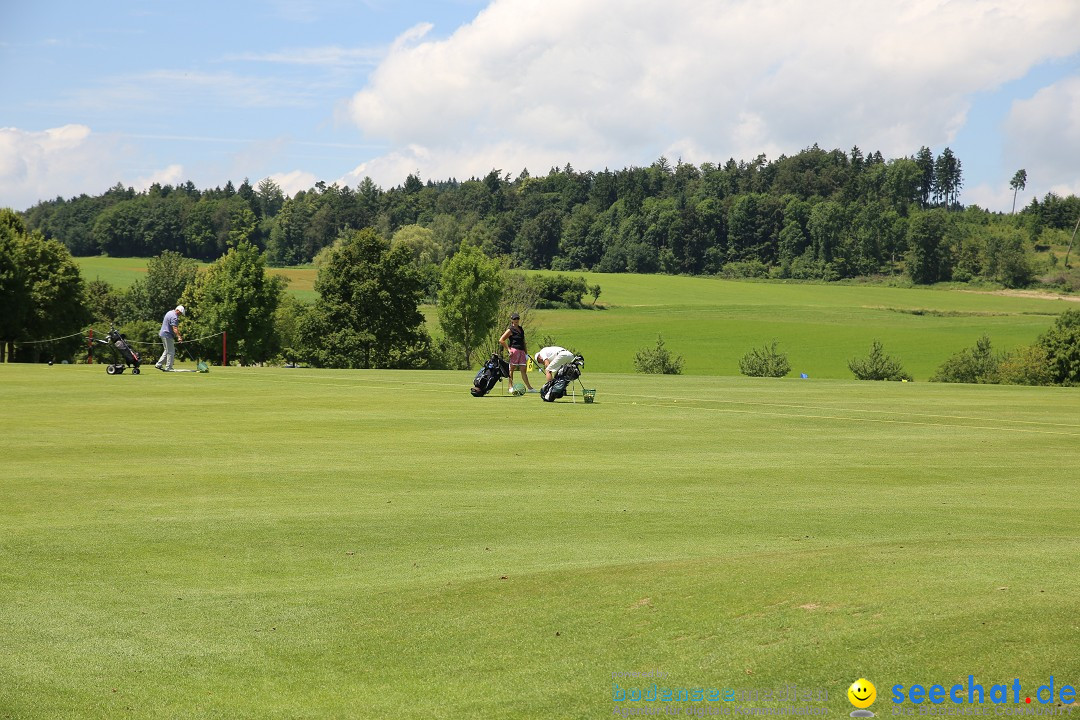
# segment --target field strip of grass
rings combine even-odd
[[[958,425],[934,422],[927,420],[914,420],[890,418],[870,418],[853,416],[774,412],[770,411],[699,406],[696,401],[690,401],[692,409],[738,414],[752,414],[784,418],[802,418],[816,420],[831,420],[844,422],[919,425],[935,427],[957,427],[1004,432],[1039,433],[1080,437],[1080,432],[1075,433],[1057,430],[1004,427],[996,425],[972,425],[968,424]],[[974,418],[961,418],[950,416],[929,416],[935,418],[944,418],[970,420],[977,420]],[[663,407],[667,403],[655,402],[652,407]],[[905,416],[918,415],[911,413],[900,413]],[[1017,421],[1005,420],[999,422],[1023,422]],[[849,410],[838,408],[837,411],[843,412]],[[659,398],[648,398],[652,400],[662,400]]]
[[[1080,681],[1080,582],[1072,560],[1078,556],[1080,394],[1073,389],[604,373],[586,368],[582,381],[598,391],[596,404],[468,393],[473,373],[214,367],[206,373],[107,376],[101,366],[0,365],[0,718],[386,718],[586,718],[613,715],[613,672],[662,670],[669,685],[759,690],[791,686],[827,689],[829,714],[851,713],[846,687],[863,676],[879,687],[873,711],[891,715],[891,686],[1020,681],[1028,694],[1054,676],[1059,686]],[[681,703],[681,716],[706,705]]]
[[[1006,425],[1027,425],[1045,428],[1062,428],[1080,430],[1080,422],[1061,423],[998,417],[963,415],[949,415],[908,410],[903,411],[833,405],[812,405],[695,397],[692,393],[676,395],[631,394],[605,391],[602,404],[651,404],[654,408],[683,403],[680,409],[689,407],[696,410],[771,415],[782,417],[874,422],[886,422],[933,425],[949,427],[946,423],[934,423],[930,420],[951,420],[996,423],[992,425],[966,426],[980,429],[1022,432],[1047,432],[1080,436],[1080,432],[1074,433],[1024,428],[1011,428]],[[298,382],[308,385],[316,384],[323,387],[346,388],[363,387],[393,391],[421,392],[460,395],[462,382],[398,381],[390,383],[383,380],[360,378],[331,382],[297,374],[292,377],[274,377],[273,382]],[[522,397],[504,397],[499,394],[504,385],[497,385],[485,402],[504,400],[512,402],[527,402],[536,398]],[[776,409],[853,413],[851,416],[777,412]],[[922,418],[918,421],[861,417],[860,414],[887,415]],[[601,375],[603,383],[617,384],[622,377],[615,375]],[[576,399],[569,395],[561,403],[585,403],[578,389]],[[1055,389],[1050,392],[1070,393],[1070,390]]]

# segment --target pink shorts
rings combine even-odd
[[[528,362],[528,356],[526,352],[522,350],[514,348],[509,349],[509,364],[517,366],[526,366]]]

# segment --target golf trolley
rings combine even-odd
[[[108,375],[122,374],[127,367],[131,367],[134,375],[140,374],[141,359],[139,353],[132,348],[124,336],[114,328],[111,328],[105,339],[94,339],[97,343],[111,347],[120,361],[105,366]]]

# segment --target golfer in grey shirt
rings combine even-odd
[[[174,310],[170,310],[165,314],[159,335],[164,345],[164,351],[155,365],[157,369],[165,371],[172,371],[175,353],[175,346],[174,341],[183,342],[178,330],[178,316],[185,314],[185,308],[179,304]]]

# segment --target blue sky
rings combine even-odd
[[[893,4],[832,0],[664,0],[486,0],[230,2],[42,2],[7,2],[0,14],[0,205],[22,210],[42,199],[99,193],[118,182],[134,187],[191,181],[201,188],[271,177],[290,195],[319,181],[355,186],[367,175],[384,188],[399,185],[411,171],[426,179],[481,177],[493,168],[515,176],[527,167],[534,175],[568,163],[580,170],[646,165],[661,156],[697,163],[794,153],[811,145],[881,151],[888,158],[951,147],[964,164],[963,201],[1008,212],[1013,198],[1007,183],[1019,167],[1029,173],[1018,206],[1049,192],[1080,195],[1080,4],[1071,0],[914,0]]]

